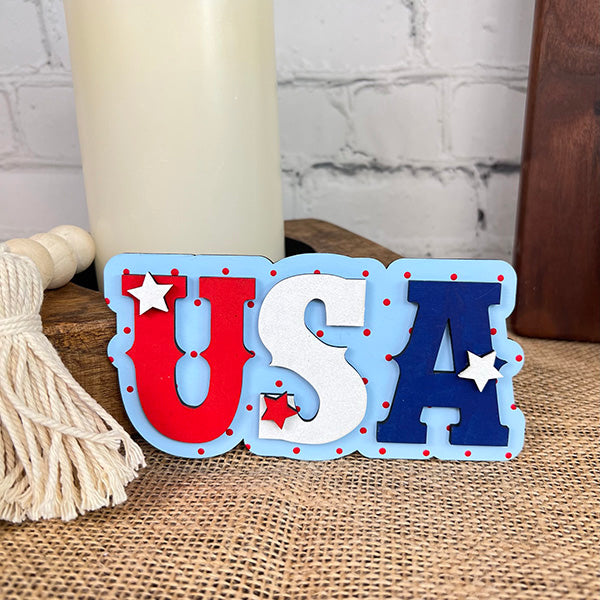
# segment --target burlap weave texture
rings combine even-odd
[[[256,457],[239,448],[218,458],[195,461],[170,457],[144,445],[149,467],[128,487],[129,501],[119,508],[102,510],[66,524],[54,521],[0,526],[0,595],[5,598],[168,599],[283,598],[303,599],[372,598],[441,599],[600,598],[599,465],[598,439],[600,382],[600,349],[597,345],[520,339],[526,354],[525,368],[515,379],[515,396],[527,419],[526,446],[516,460],[500,463],[369,460],[356,455],[320,464]]]

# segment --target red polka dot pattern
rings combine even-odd
[[[248,411],[252,411],[253,410],[253,406],[250,404],[249,403],[246,407],[247,412]]]
[[[195,306],[199,306],[201,305],[201,301],[200,299],[196,299],[195,301],[194,299],[194,304]]]
[[[472,451],[469,450],[465,451],[464,455],[467,457],[470,457],[472,453],[470,452]]]
[[[277,275],[277,271],[275,270],[271,270],[270,273],[271,276],[275,276]]]
[[[192,358],[196,358],[198,356],[198,352],[196,351],[192,351],[190,354],[190,355]]]
[[[324,334],[324,332],[322,330],[318,330],[316,333],[317,337],[321,338]]]
[[[383,300],[383,304],[386,306],[389,306],[391,303],[390,299],[387,298]]]
[[[233,430],[231,429],[227,429],[226,432],[225,432],[227,436],[232,436],[233,434]]]
[[[495,328],[491,328],[490,330],[490,334],[492,335],[496,335],[497,331],[497,329]]]
[[[127,386],[127,392],[131,393],[132,391],[133,393],[134,388],[131,386]]]
[[[230,271],[229,270],[229,269],[225,267],[225,268],[222,269],[222,273],[225,275],[228,275]]]
[[[407,272],[404,273],[404,277],[407,279],[409,279],[411,277],[411,273],[407,271]]]
[[[123,330],[125,334],[130,334],[131,332],[131,328],[129,327],[125,327]]]
[[[299,454],[300,452],[300,448],[298,447],[294,447],[293,449],[293,453],[295,454]]]
[[[360,428],[360,433],[364,435],[365,434],[367,433],[367,428],[363,427]]]
[[[427,457],[428,456],[430,455],[430,451],[428,450],[423,450],[423,456]]]
[[[393,356],[391,354],[387,354],[385,357],[386,361],[388,361],[388,362],[392,360]]]
[[[385,455],[386,454],[386,450],[385,448],[381,448],[380,447],[379,452],[381,455]]]
[[[281,380],[277,380],[275,383],[276,387],[282,387],[283,383]]]
[[[179,273],[178,269],[172,269],[171,271],[171,275],[176,276],[180,275],[179,274]]]
[[[366,329],[363,331],[363,335],[367,337],[371,335],[371,331],[370,329]]]
[[[515,359],[517,362],[521,362],[523,360],[523,356],[521,355],[517,355],[515,358]]]
[[[368,379],[365,377],[363,377],[362,380],[365,385],[368,384]]]
[[[204,455],[205,451],[203,448],[198,448],[197,452],[198,452],[199,455]]]
[[[457,280],[458,277],[456,273],[452,273],[454,274],[451,274],[450,279],[454,281]]]
[[[368,270],[364,270],[362,273],[362,274],[364,277],[368,277],[369,276],[369,272]]]
[[[343,453],[343,449],[341,448],[337,448],[336,451],[337,454],[341,454]]]

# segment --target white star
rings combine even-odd
[[[467,350],[469,363],[468,367],[457,375],[457,377],[474,380],[480,392],[482,391],[489,380],[501,378],[504,376],[494,367],[497,352],[493,351],[481,357]]]
[[[152,308],[154,308],[168,313],[168,308],[164,299],[165,294],[172,288],[172,284],[157,284],[151,274],[147,271],[142,286],[135,288],[129,290],[129,293],[137,298],[140,304],[140,315]]]

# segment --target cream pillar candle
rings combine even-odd
[[[83,167],[91,230],[96,243],[98,275],[111,255],[125,251],[199,253],[261,254],[278,261],[283,255],[283,225],[281,200],[272,0],[64,0],[68,30]]]

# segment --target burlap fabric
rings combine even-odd
[[[600,354],[598,345],[519,339],[526,352],[526,365],[515,381],[516,398],[527,419],[526,446],[517,459],[503,463],[368,460],[355,455],[331,462],[311,463],[255,457],[240,448],[219,458],[198,461],[173,458],[144,445],[149,466],[128,489],[130,500],[119,508],[102,510],[69,523],[45,522],[0,526],[0,594],[6,598],[135,598],[140,600],[159,598],[286,598],[311,599],[364,598],[468,598],[500,600],[522,598],[600,598],[598,443],[600,379]]]

